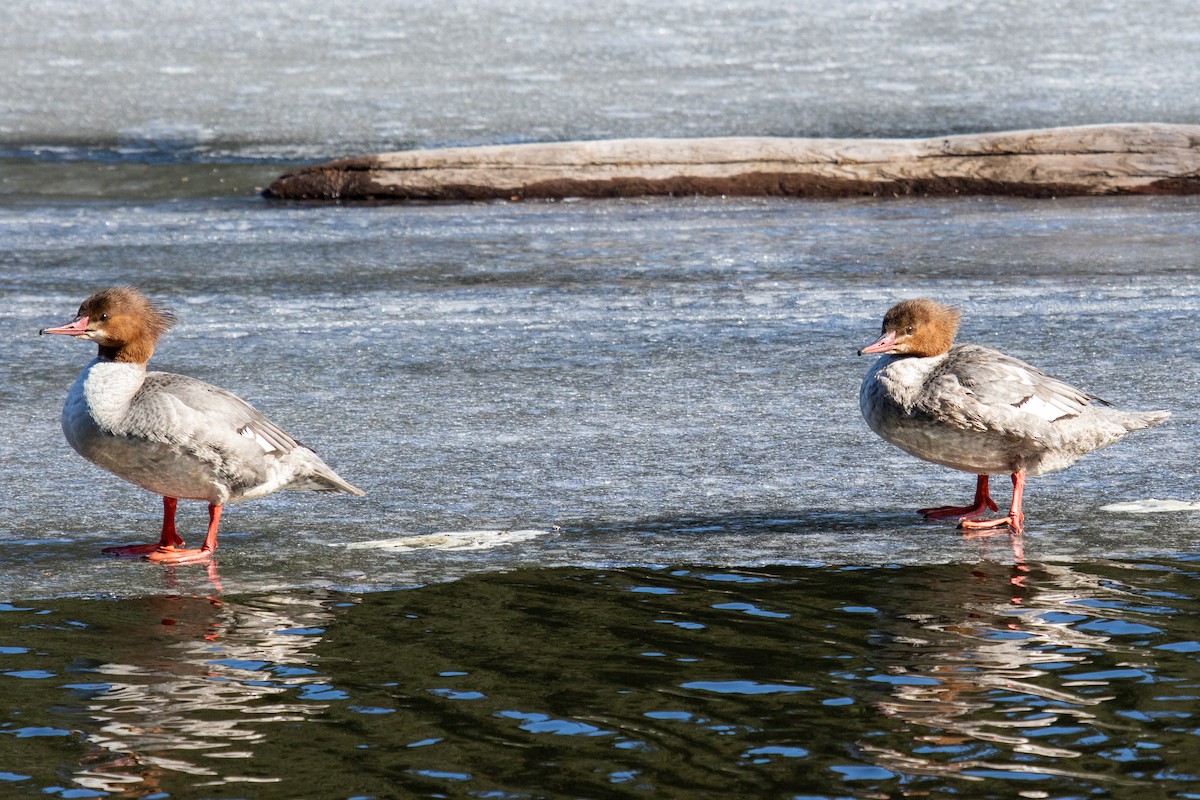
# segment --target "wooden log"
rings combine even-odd
[[[858,196],[992,194],[1040,197],[1075,195],[1200,193],[1200,125],[1126,124],[1073,127],[915,139],[822,139],[755,137],[680,139],[633,139],[488,146],[402,151],[333,161],[284,174],[263,195],[283,199],[461,201],[504,198],[623,197],[650,195],[766,195],[828,198]]]

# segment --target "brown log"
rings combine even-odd
[[[1164,124],[1123,124],[1073,127],[915,139],[822,139],[755,137],[683,139],[633,139],[488,146],[402,151],[333,161],[284,174],[263,193],[270,198],[327,200],[466,200],[663,195],[765,195],[825,198],[859,196],[992,194],[1040,197],[1078,195],[1200,193],[1200,126]]]

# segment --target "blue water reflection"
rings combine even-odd
[[[11,758],[0,778],[17,794],[191,797],[192,787],[281,799],[319,790],[373,797],[436,794],[459,784],[474,796],[581,796],[619,785],[666,795],[752,791],[828,798],[897,791],[1008,796],[1031,784],[1051,796],[1188,792],[1200,679],[1195,576],[1184,560],[1116,563],[940,566],[889,568],[628,569],[542,569],[483,575],[407,591],[362,595],[316,592],[37,603],[0,616],[0,702],[7,710],[0,731]],[[694,619],[698,627],[662,626],[663,613]]]

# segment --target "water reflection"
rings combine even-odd
[[[621,776],[661,791],[721,791],[734,774],[739,790],[766,795],[786,788],[846,794],[963,790],[964,781],[999,797],[1035,780],[1039,791],[1102,793],[1127,784],[1178,780],[1180,736],[1138,721],[1143,709],[1179,704],[1200,682],[1194,659],[1178,662],[1154,620],[1195,611],[1194,598],[1175,590],[1171,606],[1142,602],[1138,594],[1163,592],[1161,583],[1191,580],[1175,571],[1138,566],[981,563],[908,568],[697,568],[531,571],[479,577],[411,593],[365,597],[345,621],[387,631],[394,645],[383,659],[362,658],[344,684],[359,702],[399,709],[393,724],[420,730],[428,745],[404,755],[417,775],[452,775],[482,792],[533,793],[544,787],[523,773],[519,753],[533,754],[559,785],[587,785],[599,775]],[[413,780],[407,788],[429,792],[449,783]],[[399,752],[380,729],[372,747]],[[345,640],[351,631],[339,626],[333,640]]]
[[[74,783],[95,791],[142,794],[162,789],[166,776],[190,775],[194,786],[279,782],[279,776],[258,776],[242,770],[254,756],[254,746],[266,738],[269,723],[298,723],[314,718],[328,706],[322,699],[341,696],[314,666],[311,652],[340,606],[321,593],[271,594],[248,599],[222,598],[216,563],[205,567],[213,593],[206,596],[167,595],[123,603],[121,618],[99,627],[108,657],[75,664],[72,670],[87,679],[68,685],[82,702],[73,711],[85,736],[85,753],[74,773]],[[179,584],[178,568],[166,567],[163,576],[169,587]]]
[[[1022,585],[1024,578],[1024,573],[1028,571],[1025,565],[1024,533],[1000,530],[985,529],[981,530],[964,532],[963,537],[964,541],[977,541],[980,545],[980,558],[985,560],[993,558],[989,545],[993,542],[1000,541],[1007,541],[1011,551],[1012,562],[1015,568],[1015,573],[1009,581],[1015,585]],[[995,556],[1002,560],[1003,556]]]
[[[223,595],[199,567],[162,575],[190,592],[123,601],[66,601],[0,611],[0,735],[15,771],[0,778],[34,797],[77,790],[128,796],[205,791],[272,799],[306,796],[615,796],[624,787],[671,796],[879,796],[964,794],[1000,797],[1034,790],[1045,796],[1109,795],[1131,785],[1165,795],[1194,785],[1195,702],[1200,693],[1200,615],[1195,564],[1182,556],[1170,561],[1017,564],[989,561],[909,567],[792,567],[543,568],[484,574],[406,591],[347,596],[320,592],[268,592],[254,597]],[[1008,548],[999,536],[980,546]]]
[[[934,591],[903,614],[889,646],[905,651],[908,657],[888,660],[886,680],[892,696],[875,704],[885,716],[899,721],[913,730],[912,745],[902,750],[860,740],[861,752],[896,774],[950,777],[971,781],[998,778],[1052,776],[1101,785],[1139,783],[1110,773],[1109,764],[1095,759],[1095,745],[1115,738],[1111,722],[1128,711],[1118,683],[1131,676],[1127,666],[1147,662],[1145,649],[1124,638],[1129,635],[1146,636],[1163,632],[1141,620],[1148,614],[1166,613],[1166,609],[1132,602],[1129,591],[1102,576],[1063,565],[1039,564],[1030,569],[1019,563],[1009,569],[987,564],[973,569],[969,585],[933,584]],[[1096,619],[1094,609],[1104,609],[1115,615],[1113,619]],[[1121,669],[1104,669],[1114,658]],[[1156,680],[1138,668],[1148,683]]]

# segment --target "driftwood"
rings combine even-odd
[[[916,139],[814,139],[759,137],[607,140],[415,150],[343,159],[300,169],[280,177],[263,193],[270,198],[329,200],[463,200],[664,195],[765,195],[827,198],[857,196],[995,194],[1041,197],[1075,195],[1200,193],[1200,125],[1130,124],[1088,126]]]

